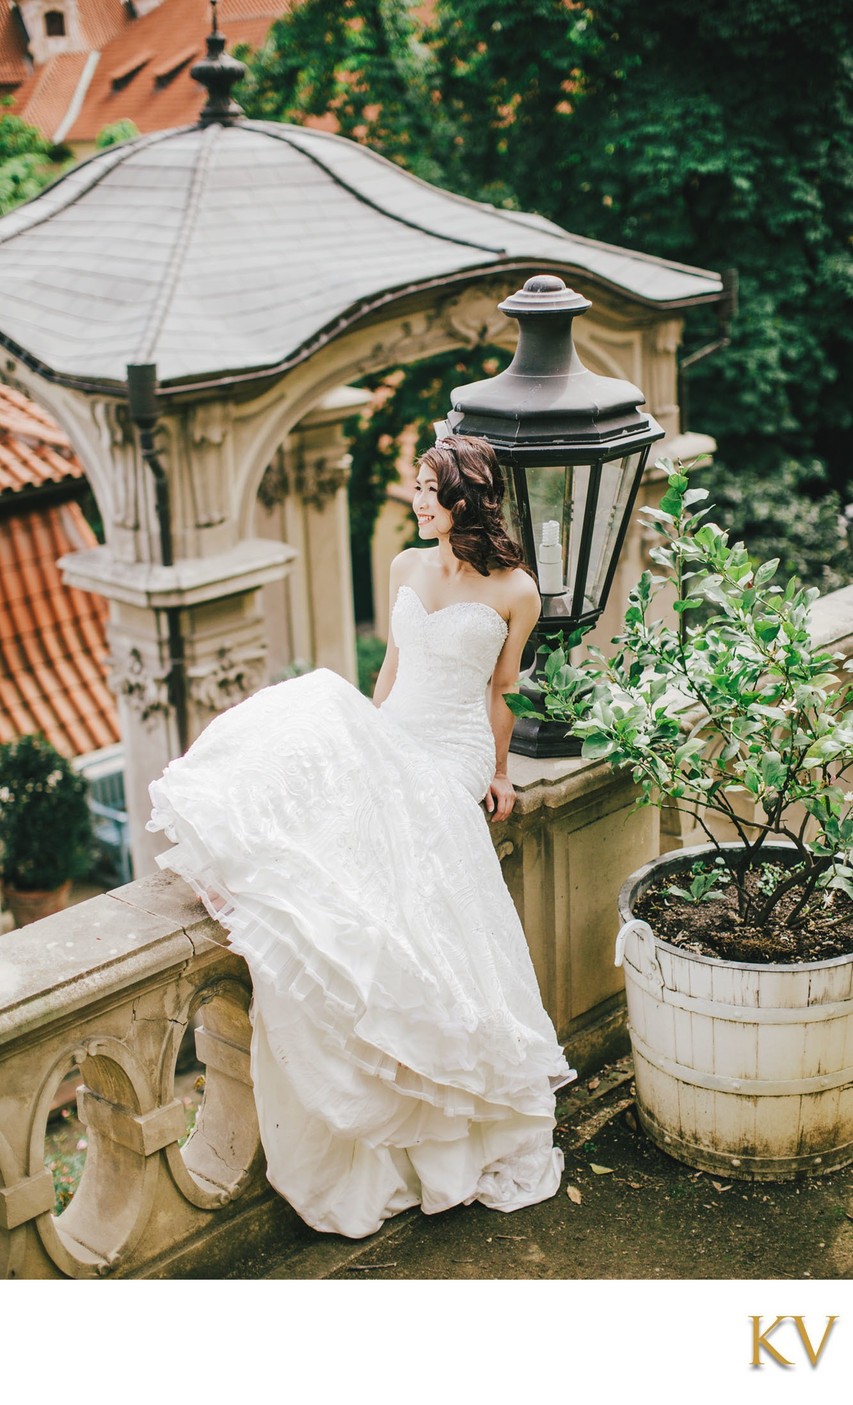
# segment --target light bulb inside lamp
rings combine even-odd
[[[545,594],[561,594],[563,590],[562,569],[562,554],[560,538],[560,523],[555,520],[549,520],[542,523],[540,544],[537,552],[540,593]]]

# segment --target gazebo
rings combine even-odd
[[[43,404],[62,426],[86,470],[103,519],[106,544],[63,557],[65,580],[109,599],[112,673],[126,755],[125,782],[137,875],[150,870],[155,846],[145,832],[148,781],[218,712],[268,680],[270,651],[262,597],[286,577],[301,602],[312,659],[354,676],[354,635],[347,525],[345,420],[362,399],[348,384],[370,372],[483,342],[512,345],[515,328],[497,309],[498,302],[534,272],[555,272],[594,300],[577,340],[587,366],[643,385],[652,412],[673,437],[678,430],[675,358],[685,310],[723,297],[720,276],[574,236],[538,216],[494,209],[427,185],[363,147],[327,132],[244,119],[229,93],[242,68],[223,53],[224,38],[213,30],[206,60],[192,70],[209,95],[198,124],[142,136],[89,158],[0,223],[0,378]],[[142,454],[128,405],[128,364],[156,367],[156,462]],[[294,532],[287,543],[257,534],[258,488],[273,463],[275,493],[290,504]],[[169,511],[156,487],[152,465],[161,472]]]

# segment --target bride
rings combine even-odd
[[[508,817],[516,799],[505,768],[513,718],[501,695],[516,685],[523,647],[539,614],[539,593],[502,523],[502,477],[491,447],[478,438],[444,438],[420,459],[414,501],[420,539],[436,546],[405,550],[391,563],[391,635],[372,701],[325,668],[265,689],[218,717],[151,787],[153,830],[163,830],[175,846],[157,860],[184,877],[229,932],[231,948],[245,958],[253,980],[251,1065],[268,1179],[311,1227],[356,1238],[376,1232],[386,1218],[418,1203],[427,1214],[474,1201],[508,1212],[554,1195],[564,1162],[553,1142],[555,1088],[574,1079],[542,1003],[524,934],[503,880],[481,801],[495,822]]]

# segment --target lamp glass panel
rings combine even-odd
[[[591,475],[591,464],[569,465],[566,470],[566,490],[563,509],[565,528],[565,550],[564,559],[569,608],[572,613],[576,612],[575,594],[577,587],[578,566],[582,555],[581,549],[587,508]]]
[[[603,603],[602,596],[625,516],[628,511],[637,470],[644,450],[602,464],[585,595],[585,608],[597,610]]]
[[[502,471],[505,490],[501,508],[505,528],[511,539],[519,544],[522,544],[522,536],[520,518],[516,496],[515,480],[511,469],[504,467]]]
[[[526,481],[533,541],[540,592],[543,596],[563,594],[573,586],[579,554],[590,468],[585,465],[548,465],[526,468]]]

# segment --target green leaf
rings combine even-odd
[[[697,502],[706,500],[709,495],[708,490],[697,488],[687,490],[684,494],[683,499],[684,508],[689,507]]]
[[[756,588],[762,587],[768,583],[773,578],[777,571],[780,563],[778,558],[774,558],[761,564],[755,572],[754,579],[754,584]]]
[[[768,751],[762,755],[760,764],[762,776],[765,784],[769,789],[778,790],[782,787],[787,778],[787,767],[783,763],[779,751]]]
[[[533,718],[544,720],[546,715],[541,711],[526,697],[519,693],[503,693],[503,698],[505,703],[514,716],[521,718]]]
[[[836,873],[828,882],[825,886],[831,889],[837,889],[842,891],[853,900],[853,881]]]
[[[585,737],[582,748],[582,756],[587,759],[601,759],[609,755],[615,748],[615,741],[601,733],[594,733]]]
[[[683,503],[683,498],[681,493],[676,489],[671,486],[664,495],[661,501],[659,512],[665,514],[670,518],[677,521],[681,514]],[[670,483],[674,481],[671,478]]]
[[[545,676],[548,683],[552,683],[553,680],[558,671],[564,666],[567,660],[565,651],[562,647],[558,647],[547,658],[545,664]]]

